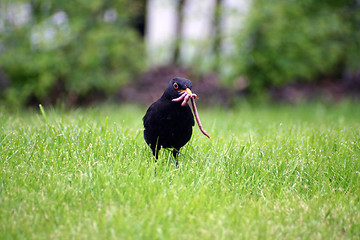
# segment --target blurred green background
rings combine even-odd
[[[190,61],[183,61],[181,54],[184,11],[189,1],[182,0],[172,1],[163,1],[174,6],[177,21],[174,28],[178,29],[171,51],[169,60],[161,65],[152,65],[147,52],[146,34],[150,24],[147,20],[149,0],[79,0],[69,1],[47,0],[1,0],[0,5],[0,99],[2,103],[12,106],[22,106],[64,103],[70,105],[86,104],[106,100],[122,102],[136,101],[148,103],[159,96],[170,77],[179,75],[190,78],[198,92],[202,93],[204,100],[234,102],[240,96],[255,98],[269,97],[278,100],[292,101],[328,97],[331,101],[351,97],[359,98],[360,89],[360,2],[355,0],[341,0],[319,1],[313,0],[293,1],[275,0],[271,1],[261,0],[249,0],[249,8],[240,29],[232,32],[233,45],[230,54],[222,51],[227,43],[223,38],[221,21],[228,11],[223,11],[226,1],[214,0],[215,7],[210,19],[213,37],[205,45],[208,51],[199,51],[199,55]],[[207,64],[200,64],[206,59]],[[159,88],[160,93],[155,92]]]

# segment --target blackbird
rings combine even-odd
[[[175,78],[170,81],[169,85],[161,97],[149,107],[143,119],[144,127],[144,137],[146,142],[150,147],[156,159],[158,159],[158,153],[161,147],[166,148],[173,148],[172,154],[176,160],[180,148],[186,144],[190,140],[192,133],[192,129],[195,123],[191,109],[188,105],[182,106],[180,102],[175,102],[171,100],[178,98],[182,93],[186,92],[192,96],[191,90],[192,86],[190,80],[183,78]]]
[[[192,135],[192,129],[195,123],[193,114],[187,102],[190,98],[192,100],[192,104],[196,119],[201,131],[208,137],[209,137],[202,128],[200,120],[198,116],[194,100],[192,99],[198,97],[191,91],[192,85],[190,80],[178,77],[172,79],[161,97],[149,107],[143,119],[144,127],[144,138],[146,142],[150,147],[155,158],[158,159],[158,153],[161,148],[173,148],[172,153],[176,161],[176,165],[178,166],[177,156],[181,147],[183,147],[190,139]],[[180,100],[184,100],[181,103]]]

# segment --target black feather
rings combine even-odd
[[[170,81],[169,85],[161,97],[149,107],[143,119],[144,127],[144,138],[146,142],[150,147],[156,159],[158,159],[158,153],[161,148],[173,148],[173,154],[176,160],[179,150],[191,139],[192,133],[192,129],[195,123],[193,114],[188,104],[181,106],[181,102],[173,102],[172,99],[178,98],[181,93],[179,90],[186,90],[188,87],[191,91],[192,85],[190,80],[183,78],[175,78]],[[174,82],[179,86],[176,90],[174,87]]]

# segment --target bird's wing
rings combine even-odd
[[[154,117],[150,117],[157,114],[156,111],[157,113],[157,105],[156,107],[157,103],[158,102],[154,102],[154,104],[153,102],[147,110],[146,113],[143,118],[143,123],[145,128],[150,124],[151,124],[150,122],[154,121]]]
[[[144,126],[145,126],[148,121],[148,119],[151,114],[152,108],[152,104],[147,110],[145,115],[144,116],[142,120],[143,120]]]

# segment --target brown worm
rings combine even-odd
[[[203,128],[203,127],[200,120],[199,114],[198,114],[194,98],[191,98],[191,102],[195,117],[199,128],[202,133],[209,138],[211,137],[205,132],[205,130]]]
[[[177,102],[184,99],[184,98],[187,93],[182,93],[178,98],[172,99],[172,101]]]
[[[203,134],[209,138],[211,137],[205,132],[205,131],[201,123],[200,118],[196,107],[195,100],[193,99],[197,98],[197,95],[193,93],[191,97],[190,94],[186,93],[184,93],[179,97],[177,98],[172,100],[172,101],[176,101],[178,102],[182,100],[184,101],[181,104],[181,106],[185,106],[189,99],[191,99],[191,103],[195,117],[197,123],[200,130]]]

